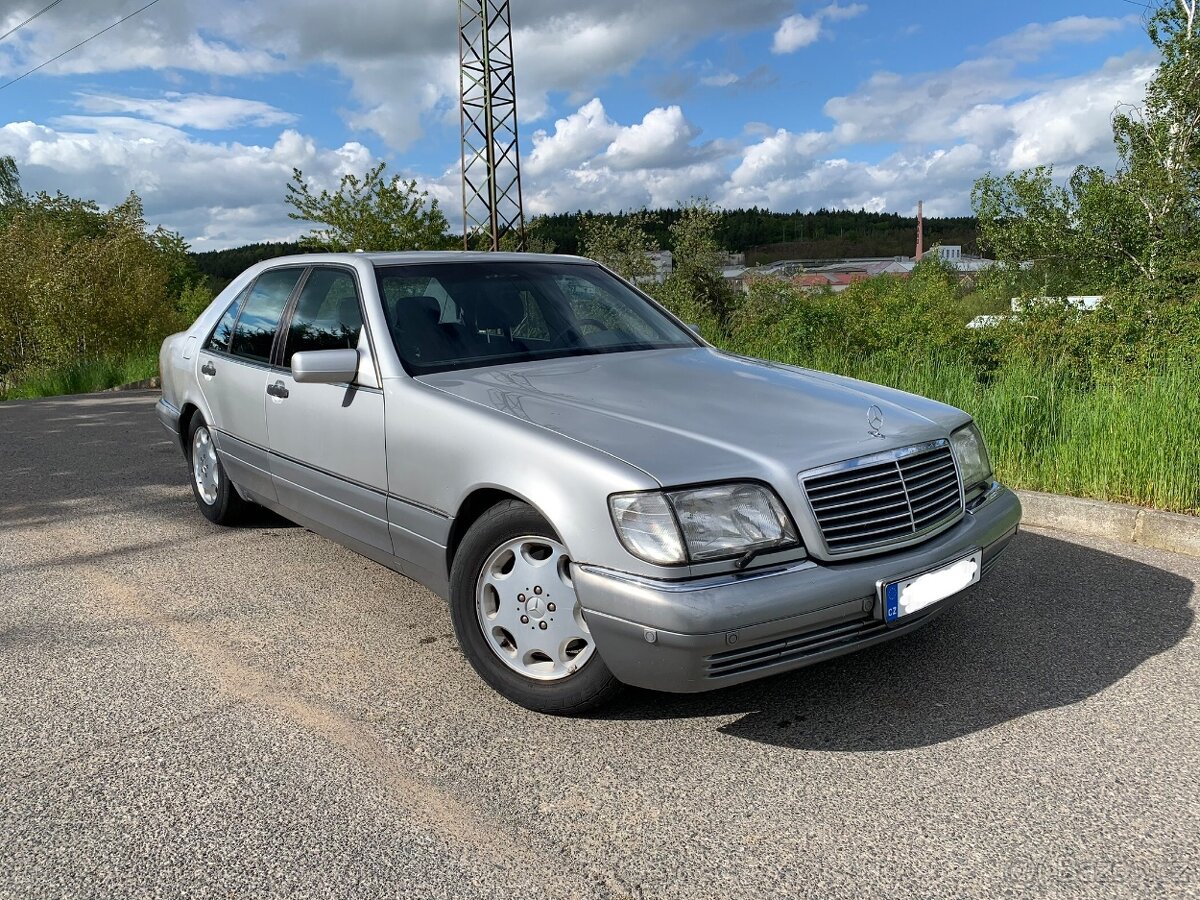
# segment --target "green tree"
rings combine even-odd
[[[1120,163],[1112,174],[1096,167],[1077,167],[1063,187],[1055,183],[1052,168],[1042,167],[998,177],[990,174],[977,181],[972,197],[979,220],[981,243],[1007,265],[1012,282],[1028,293],[1040,290],[1055,295],[1083,290],[1104,291],[1135,279],[1150,281],[1200,278],[1200,87],[1200,29],[1197,22],[1197,0],[1163,0],[1147,21],[1148,35],[1162,57],[1141,107],[1123,106],[1113,116],[1113,132]]]
[[[127,356],[153,347],[164,335],[186,323],[181,311],[180,291],[192,266],[185,245],[177,236],[162,230],[148,231],[140,201],[134,193],[112,209],[102,210],[95,203],[58,194],[38,193],[4,205],[0,222],[0,381],[14,381],[34,372],[103,358]],[[6,167],[13,183],[19,183],[15,166]]]
[[[724,330],[733,297],[722,275],[725,254],[717,239],[724,214],[703,197],[683,205],[679,218],[669,227],[673,249],[673,270],[660,291],[663,302],[682,318],[700,325],[706,334]]]
[[[348,174],[343,176],[336,191],[322,190],[316,194],[300,169],[294,169],[292,181],[287,185],[286,202],[295,210],[289,213],[289,218],[320,224],[302,240],[308,248],[332,251],[394,251],[444,249],[451,246],[448,223],[437,202],[427,191],[418,190],[416,181],[385,175],[386,164],[381,162],[362,176]]]
[[[581,254],[601,263],[628,280],[652,276],[656,271],[650,255],[658,250],[658,244],[647,232],[654,222],[653,218],[646,210],[620,216],[587,214],[579,222],[579,241]]]

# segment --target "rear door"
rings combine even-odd
[[[361,293],[354,269],[335,266],[316,266],[309,272],[294,303],[285,332],[281,336],[278,361],[283,365],[271,375],[272,395],[265,406],[271,452],[270,465],[280,503],[367,545],[392,552],[387,520],[387,475],[384,442],[384,400],[362,311]],[[295,352],[353,348],[359,351],[359,375],[349,384],[305,384],[294,381],[290,372],[291,357]]]
[[[273,348],[282,314],[304,271],[303,267],[288,267],[264,271],[226,312],[199,354],[200,386],[209,407],[217,448],[231,480],[247,490],[274,500],[276,494],[270,474],[266,413],[267,387]]]

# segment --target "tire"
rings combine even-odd
[[[245,520],[252,505],[241,497],[228,477],[215,451],[208,425],[201,414],[197,412],[189,422],[186,447],[193,494],[201,513],[210,521],[217,525],[230,526],[239,524]]]
[[[593,710],[613,699],[622,689],[594,647],[571,583],[566,551],[547,522],[532,507],[518,501],[504,501],[484,513],[467,531],[454,557],[450,582],[450,609],[456,636],[465,656],[482,679],[504,697],[521,706],[540,713],[570,716]]]

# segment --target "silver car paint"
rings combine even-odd
[[[868,384],[833,382],[808,371],[725,354],[709,347],[590,356],[444,373],[419,379],[438,389],[587,444],[635,466],[665,486],[745,479],[771,484],[794,514],[807,547],[819,547],[822,543],[810,518],[798,514],[807,507],[796,474],[820,465],[943,437],[970,419],[953,408],[914,396],[907,405],[869,390]],[[865,413],[873,403],[884,409],[886,438],[872,436]]]
[[[318,254],[263,262],[237,277],[187,331],[167,339],[162,349],[163,401],[159,413],[169,428],[192,406],[214,425],[231,480],[249,495],[448,596],[448,547],[458,513],[478,491],[499,491],[531,503],[553,526],[578,565],[650,579],[682,579],[733,573],[732,561],[666,568],[636,559],[618,542],[606,501],[614,493],[720,480],[751,479],[769,483],[781,497],[807,540],[816,534],[796,474],[807,468],[949,435],[970,417],[945,404],[846,378],[732,356],[697,341],[697,347],[569,358],[411,377],[406,373],[390,340],[375,280],[375,267],[469,259],[473,254],[413,254]],[[360,372],[355,385],[299,384],[286,369],[248,365],[198,349],[232,300],[263,270],[300,264],[350,267],[357,273],[365,324],[359,346]],[[935,543],[940,548],[1015,529],[1020,508],[1004,489],[1003,504],[990,504],[983,521],[970,513]],[[763,555],[754,569],[776,571],[806,557],[803,549]],[[595,264],[562,256],[481,254],[489,260]],[[866,412],[874,404],[884,412],[883,437],[871,434]],[[206,360],[220,365],[221,390],[200,372]],[[282,382],[287,398],[266,396],[267,383]],[[800,591],[808,566],[792,574]]]

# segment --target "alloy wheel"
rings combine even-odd
[[[585,665],[594,651],[594,645],[571,580],[570,561],[564,546],[552,539],[539,536],[523,536],[504,543],[489,556],[477,581],[476,605],[479,624],[491,649],[510,668],[527,677],[542,681],[556,681],[569,677]]]

